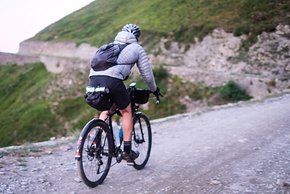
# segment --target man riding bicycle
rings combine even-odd
[[[135,63],[136,63],[140,73],[143,79],[149,88],[155,95],[159,95],[159,89],[156,85],[151,65],[144,49],[141,45],[138,44],[141,32],[138,25],[133,24],[126,24],[118,34],[115,38],[114,43],[123,44],[128,44],[120,53],[117,59],[117,65],[111,67],[105,70],[96,71],[92,68],[90,69],[89,80],[89,86],[94,87],[104,87],[109,88],[110,91],[109,96],[111,100],[119,109],[122,115],[122,124],[124,143],[124,151],[122,154],[122,159],[126,160],[128,163],[132,163],[139,155],[139,153],[131,150],[132,126],[133,125],[131,105],[130,98],[126,88],[123,82],[125,80],[130,76],[131,70]],[[104,111],[100,114],[99,118],[103,120],[107,119],[108,111]]]

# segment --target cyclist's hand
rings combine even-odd
[[[154,90],[153,94],[156,96],[157,100],[156,103],[159,104],[160,102],[160,97],[159,99],[160,95],[162,98],[163,96],[160,92],[160,90],[158,86],[156,90],[155,92]]]
[[[160,95],[161,95],[160,92],[160,90],[158,86],[155,91],[153,93],[156,97]]]

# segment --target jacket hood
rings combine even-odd
[[[137,42],[137,40],[133,34],[126,31],[122,31],[120,32],[119,32],[115,38],[115,43],[128,43],[130,44],[134,42]]]

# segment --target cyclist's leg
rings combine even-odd
[[[128,164],[129,164],[133,165],[133,161],[139,156],[139,152],[136,152],[131,149],[132,145],[132,134],[133,122],[131,105],[130,103],[126,108],[121,110],[122,118],[123,137],[124,139],[124,151],[122,155],[122,158],[128,162]]]
[[[108,120],[107,120],[109,116],[109,113],[114,112],[112,111],[116,110],[116,106],[114,103],[111,108],[109,109],[111,110],[103,111],[101,112],[99,116],[97,115],[96,114],[96,118],[98,118],[108,123]]]
[[[131,150],[132,127],[133,123],[132,114],[131,104],[130,101],[130,97],[126,88],[123,82],[121,81],[116,81],[113,88],[113,92],[109,94],[111,94],[111,98],[116,106],[118,107],[122,115],[122,123],[124,143],[124,151],[122,155],[123,159],[125,159],[127,162],[132,163],[139,155],[139,154]]]
[[[122,115],[122,126],[124,137],[123,135],[124,141],[131,141],[132,135],[132,125],[133,121],[132,116],[131,104],[129,104],[125,109],[121,110],[120,111]]]
[[[105,120],[108,116],[109,111],[102,111],[100,115],[99,114],[99,119],[104,120],[105,122]],[[96,116],[97,118],[97,115]]]

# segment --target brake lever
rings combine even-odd
[[[156,104],[159,104],[160,102],[160,96],[163,97],[163,95],[159,92],[157,96],[156,94]]]

